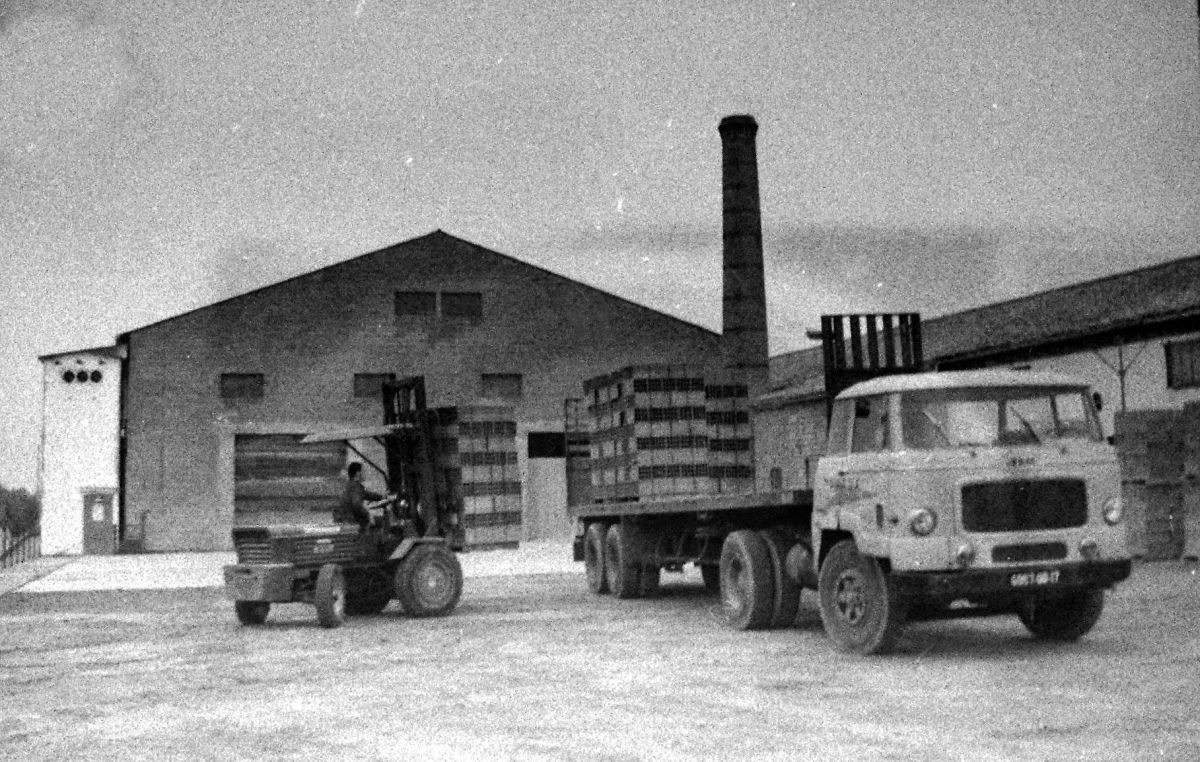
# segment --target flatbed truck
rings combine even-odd
[[[577,524],[573,558],[584,563],[587,586],[594,593],[629,599],[654,595],[662,570],[679,571],[687,564],[699,565],[706,587],[720,594],[726,623],[738,629],[784,628],[795,623],[802,589],[816,590],[823,627],[838,649],[861,654],[884,654],[894,647],[907,621],[1012,614],[1037,638],[1072,641],[1087,633],[1101,616],[1105,590],[1131,574],[1116,456],[1101,430],[1097,412],[1099,400],[1082,380],[1028,371],[907,372],[874,376],[867,368],[848,374],[861,380],[842,389],[830,402],[827,449],[817,464],[813,489],[583,503],[567,508]]]

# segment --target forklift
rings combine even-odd
[[[404,614],[411,617],[445,616],[456,607],[462,592],[462,569],[455,552],[464,549],[463,507],[451,490],[444,471],[438,464],[434,432],[438,412],[427,408],[423,376],[383,382],[383,426],[312,433],[301,439],[301,443],[340,441],[386,478],[388,497],[372,505],[370,524],[240,526],[232,530],[237,563],[224,567],[225,589],[243,626],[263,624],[273,603],[303,602],[315,605],[318,623],[325,628],[339,627],[347,616],[378,614],[395,598]],[[370,439],[382,445],[386,459],[383,468],[365,456],[354,443]]]

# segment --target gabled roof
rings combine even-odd
[[[122,359],[124,356],[124,349],[118,345],[105,346],[79,349],[45,354],[38,357],[38,360],[43,362],[77,354],[87,354],[108,357],[115,359]]]
[[[646,306],[604,290],[572,279],[544,268],[523,261],[515,257],[503,254],[437,229],[430,233],[400,242],[345,260],[212,303],[126,331],[117,338],[123,342],[128,335],[155,326],[222,305],[228,304],[287,283],[339,268],[355,261],[391,250],[415,244],[425,239],[441,239],[447,242],[471,247],[481,253],[511,261],[523,267],[532,269],[561,282],[596,293],[638,309],[652,313],[665,319],[677,322],[715,336],[720,335],[704,327]]]

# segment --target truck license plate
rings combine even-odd
[[[1015,587],[1028,587],[1055,584],[1059,581],[1060,574],[1060,570],[1042,570],[1036,571],[1017,572],[1010,575],[1010,586]]]

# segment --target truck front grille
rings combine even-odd
[[[1085,482],[1077,479],[1049,479],[1045,480],[1020,480],[967,484],[962,489],[962,518],[964,530],[975,532],[997,532],[1060,529],[1085,525],[1087,518],[1087,499]]]

